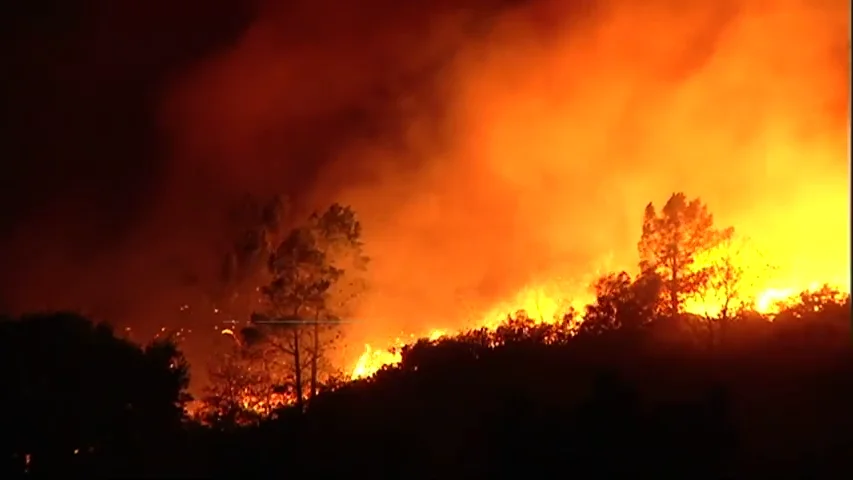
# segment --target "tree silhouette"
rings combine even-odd
[[[361,227],[352,209],[335,204],[322,214],[313,214],[305,225],[292,229],[269,258],[268,268],[273,280],[261,289],[266,301],[266,311],[252,315],[253,323],[263,335],[252,334],[256,346],[264,345],[283,355],[292,374],[292,385],[297,407],[302,408],[306,375],[311,394],[315,395],[319,388],[318,373],[324,358],[324,351],[337,336],[339,319],[353,298],[363,291],[365,282],[356,274],[365,268],[367,257],[362,254]]]
[[[733,229],[718,230],[714,226],[713,216],[699,199],[688,200],[683,193],[673,193],[659,213],[650,202],[644,212],[642,235],[638,245],[641,270],[645,272],[656,272],[663,278],[663,292],[668,301],[668,313],[674,317],[680,313],[686,299],[697,294],[709,280],[711,273],[710,267],[697,265],[697,256],[708,251],[733,234]]]
[[[313,214],[309,221],[309,226],[314,234],[317,248],[322,252],[326,262],[335,267],[336,275],[324,295],[320,296],[314,306],[315,312],[315,320],[312,325],[312,339],[310,369],[310,390],[312,396],[317,394],[319,386],[318,377],[321,362],[325,357],[323,349],[329,346],[329,342],[321,342],[321,335],[337,329],[336,320],[351,316],[354,300],[366,291],[367,287],[364,275],[369,259],[364,253],[361,238],[362,228],[352,208],[334,204],[321,215]],[[325,318],[326,323],[320,323],[321,316]]]
[[[617,274],[612,273],[604,276],[597,280],[593,286],[596,296],[595,302],[587,306],[583,322],[580,327],[581,333],[590,334],[595,334],[617,329],[628,330],[637,330],[655,319],[658,315],[660,308],[661,278],[653,272],[645,272],[633,280],[627,272],[621,272]]]
[[[812,290],[805,290],[790,298],[779,303],[783,307],[779,315],[782,317],[788,317],[798,320],[819,317],[827,313],[831,316],[846,313],[850,308],[850,295],[842,292],[835,288],[828,285],[824,285],[819,288]]]
[[[773,323],[780,338],[786,342],[793,342],[803,344],[830,344],[837,345],[848,343],[853,315],[851,311],[851,297],[828,285],[816,289],[803,291],[787,300],[782,301],[776,306],[780,309],[773,319]]]
[[[14,457],[20,462],[16,468],[26,468],[33,473],[58,473],[95,458],[109,459],[122,458],[122,464],[102,465],[106,473],[132,469],[144,472],[148,463],[159,463],[182,428],[185,403],[190,399],[185,392],[188,382],[187,364],[173,343],[159,340],[143,349],[115,336],[109,327],[70,313],[59,313],[28,316],[0,324],[0,374],[4,382],[0,403],[4,414],[0,420],[0,435],[4,461]]]

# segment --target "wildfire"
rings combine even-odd
[[[849,31],[845,2],[741,2],[735,8],[717,8],[725,2],[684,2],[684,8],[670,8],[669,2],[615,2],[587,17],[570,2],[539,2],[543,7],[518,8],[492,17],[487,36],[459,34],[459,45],[422,91],[406,92],[400,112],[407,128],[349,142],[334,150],[306,190],[318,201],[329,191],[354,208],[364,222],[371,276],[392,289],[367,300],[369,316],[387,318],[421,308],[425,316],[450,310],[460,315],[400,333],[399,322],[369,322],[370,334],[359,357],[337,362],[356,379],[401,360],[400,347],[419,338],[435,338],[474,328],[493,328],[520,309],[537,322],[550,322],[589,303],[589,292],[553,287],[553,278],[539,268],[559,268],[564,275],[578,275],[598,257],[612,251],[618,263],[605,270],[630,272],[644,204],[678,189],[709,203],[716,225],[751,235],[756,245],[737,255],[746,275],[730,293],[718,288],[686,303],[685,309],[698,315],[718,315],[724,308],[745,306],[770,315],[788,297],[826,282],[843,291],[850,292]],[[457,42],[417,35],[426,45],[391,45],[392,54],[350,55],[343,64],[336,63],[340,47],[309,52],[330,55],[316,75],[329,81],[304,81],[312,75],[285,75],[302,57],[262,35],[252,35],[179,90],[178,144],[199,158],[215,158],[215,169],[250,191],[257,179],[261,191],[270,190],[275,173],[296,167],[282,162],[295,156],[255,145],[259,132],[290,130],[284,121],[302,122],[304,110],[319,117],[351,104],[348,93],[359,99],[394,66],[375,69],[372,60],[406,57],[402,78],[419,69],[412,66],[433,64],[420,55]],[[517,294],[462,315],[453,295],[493,275],[536,280],[517,287]],[[347,87],[317,102],[311,98],[312,86],[339,82]],[[454,28],[443,23],[427,30],[441,36]],[[579,262],[564,270],[555,262]],[[435,309],[421,307],[435,298]],[[331,132],[318,131],[323,143]]]
[[[495,329],[511,315],[522,310],[532,320],[537,323],[550,323],[558,321],[584,303],[583,301],[570,301],[552,293],[555,289],[542,286],[523,288],[512,300],[501,302],[476,317],[477,321],[468,323],[467,328],[478,328]],[[406,345],[414,343],[419,339],[436,340],[465,329],[431,329],[420,335],[410,334],[395,338],[384,348],[376,348],[370,344],[366,344],[363,352],[351,372],[352,379],[369,377],[386,365],[393,365],[401,361],[400,349]]]
[[[547,294],[547,287],[524,288],[516,297],[514,302],[503,302],[488,310],[479,321],[470,327],[477,328],[495,329],[514,312],[523,311],[535,322],[551,323],[558,321],[573,311],[580,311],[579,307],[587,302],[578,300],[571,302]],[[419,339],[435,340],[453,333],[447,329],[433,329],[420,336],[412,334],[396,338],[384,348],[377,348],[370,344],[365,344],[364,350],[351,371],[352,380],[370,377],[385,366],[395,365],[401,361],[400,349],[407,344],[413,344]],[[820,285],[813,281],[803,288],[777,288],[769,287],[753,291],[758,292],[740,299],[745,304],[749,304],[755,311],[765,314],[771,314],[777,311],[780,304],[803,291],[816,291]],[[690,312],[698,315],[717,314],[722,310],[719,302],[712,299],[706,302],[689,302],[685,308]],[[849,293],[849,285],[836,287],[841,291]]]
[[[399,350],[406,345],[413,343],[422,338],[433,340],[439,339],[447,334],[447,330],[435,329],[422,336],[418,336],[411,334],[404,338],[398,337],[392,342],[392,346],[384,349],[374,349],[370,344],[366,344],[364,352],[359,358],[355,366],[352,371],[351,378],[356,379],[370,376],[386,365],[392,365],[401,362],[401,354]]]
[[[755,300],[756,310],[763,313],[767,313],[779,303],[791,297],[796,294],[795,290],[790,288],[780,289],[770,288],[760,294]],[[815,289],[817,285],[812,285],[810,289]]]

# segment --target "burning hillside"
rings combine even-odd
[[[380,121],[337,144],[298,201],[309,210],[333,200],[353,206],[363,223],[370,289],[361,297],[346,329],[346,365],[353,365],[367,343],[357,374],[371,371],[366,357],[396,358],[385,350],[407,339],[491,324],[522,308],[545,321],[590,299],[589,285],[605,271],[637,272],[636,243],[646,202],[662,203],[665,192],[686,191],[708,203],[718,225],[735,227],[738,244],[735,261],[745,273],[737,292],[768,312],[776,300],[827,282],[849,291],[849,193],[847,157],[848,49],[842,2],[783,2],[761,5],[746,1],[676,5],[665,1],[638,3],[611,1],[576,7],[564,2],[534,2],[502,10],[483,28],[468,14],[447,10],[427,21],[422,18],[367,32],[359,22],[338,26],[335,34],[295,48],[280,36],[290,20],[271,14],[260,19],[237,47],[197,70],[170,106],[180,158],[206,159],[199,167],[229,178],[230,188],[251,190],[261,195],[280,191],[299,154],[283,143],[269,142],[269,131],[284,139],[298,131],[309,144],[314,135],[303,132],[316,116],[336,110],[336,104]],[[702,298],[687,307],[700,315],[720,309],[720,299]],[[349,43],[349,33],[363,35],[357,47]],[[376,97],[375,85],[388,87]]]
[[[735,262],[745,273],[737,292],[766,312],[778,298],[827,282],[849,292],[849,4],[840,0],[760,2],[497,1],[443,2],[394,2],[375,0],[354,6],[316,0],[282,10],[264,2],[239,41],[188,67],[166,87],[158,115],[169,136],[163,147],[171,162],[162,170],[145,216],[122,240],[89,256],[67,246],[64,226],[45,221],[18,233],[17,243],[37,249],[14,260],[24,270],[15,274],[10,311],[78,308],[140,331],[169,326],[202,332],[232,320],[242,324],[257,309],[251,292],[264,282],[251,275],[223,284],[221,255],[233,238],[223,214],[247,191],[262,198],[285,192],[293,198],[297,217],[336,202],[351,206],[361,219],[369,289],[352,305],[339,367],[350,371],[362,355],[372,356],[408,339],[493,324],[519,309],[546,322],[573,306],[579,310],[591,300],[589,285],[608,271],[638,274],[637,244],[646,203],[662,204],[670,192],[684,191],[707,202],[718,227],[733,226],[739,243]],[[204,365],[218,346],[212,341],[188,350],[193,364]],[[720,298],[701,298],[685,308],[704,315],[720,309]],[[89,225],[62,214],[63,223]]]

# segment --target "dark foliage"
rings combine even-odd
[[[4,414],[0,422],[0,449],[3,469],[6,473],[63,474],[82,472],[110,475],[155,473],[166,465],[177,465],[179,458],[174,457],[183,434],[185,391],[188,381],[187,366],[174,344],[167,342],[153,343],[144,348],[116,338],[108,326],[95,324],[77,315],[61,313],[3,320],[0,324],[0,371],[3,383],[0,405]]]
[[[626,326],[571,334],[572,317],[555,325],[537,325],[526,319],[512,320],[495,332],[479,330],[436,341],[422,341],[405,349],[401,365],[383,370],[372,378],[341,385],[310,400],[303,412],[287,408],[247,427],[182,423],[180,408],[184,371],[173,367],[177,352],[164,344],[142,349],[114,338],[108,329],[71,315],[40,316],[2,323],[4,391],[3,449],[7,472],[20,473],[24,467],[22,455],[31,454],[31,472],[128,475],[237,476],[283,475],[334,478],[356,473],[374,478],[499,478],[561,474],[578,478],[622,478],[654,475],[675,478],[850,478],[853,447],[853,351],[850,344],[850,298],[820,293],[805,295],[770,321],[754,313],[733,319],[727,340],[715,349],[697,349],[684,332],[673,336],[666,321],[627,321],[638,295],[623,296],[609,315],[621,309]]]

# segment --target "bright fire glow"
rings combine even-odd
[[[515,304],[504,302],[490,310],[474,328],[496,329],[510,314],[523,310],[533,321],[550,323],[558,321],[566,314],[572,311],[583,311],[578,308],[583,302],[568,303],[545,295],[542,288],[524,289],[517,297],[522,301]],[[377,348],[370,344],[366,344],[363,352],[352,369],[351,378],[356,379],[369,377],[385,366],[393,366],[401,361],[400,349],[421,339],[435,340],[461,331],[453,332],[446,329],[436,329],[419,336],[412,334],[405,337],[399,337],[382,348]],[[821,286],[813,281],[811,284],[798,288],[767,288],[750,297],[743,297],[750,293],[740,292],[738,300],[752,303],[752,309],[763,314],[773,314],[780,303],[791,298],[804,291],[815,291]],[[686,307],[689,312],[699,315],[717,315],[721,311],[718,304],[705,304],[701,302],[688,302]],[[849,293],[849,286],[838,288],[845,293]],[[508,305],[516,305],[516,308],[507,308]]]
[[[358,360],[343,362],[357,379],[401,358],[389,349],[415,340],[484,326],[491,327],[522,308],[536,321],[549,321],[573,306],[578,310],[591,299],[575,290],[554,287],[557,277],[582,278],[607,254],[614,260],[604,271],[633,271],[643,208],[650,200],[660,207],[672,191],[706,202],[718,227],[731,226],[750,243],[735,259],[747,274],[737,288],[738,302],[753,302],[755,310],[771,313],[780,299],[825,283],[850,292],[849,47],[849,1],[607,2],[587,13],[569,1],[535,2],[500,13],[484,34],[471,37],[465,21],[441,19],[421,30],[398,21],[367,44],[318,38],[311,48],[290,48],[275,40],[276,22],[262,23],[181,91],[186,112],[176,133],[192,158],[213,158],[228,181],[246,181],[235,191],[271,191],[291,169],[290,156],[258,139],[275,132],[303,131],[305,119],[367,103],[391,80],[417,77],[420,70],[440,70],[423,90],[394,96],[393,106],[368,105],[401,113],[401,128],[361,138],[335,152],[312,186],[315,197],[350,204],[362,220],[373,288],[356,316],[375,320],[348,327],[367,344]],[[698,315],[715,315],[723,303],[718,291],[687,303],[686,309]],[[476,304],[473,314],[463,314],[459,291]],[[327,147],[330,133],[317,128],[318,146]]]

